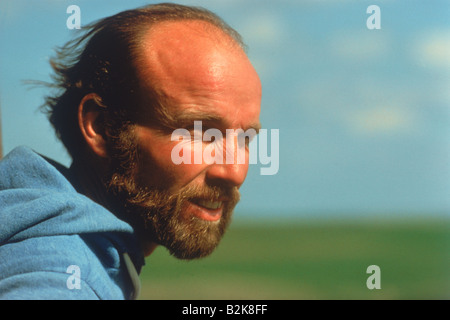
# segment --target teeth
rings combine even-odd
[[[200,200],[199,199],[198,204],[208,209],[210,209],[214,210],[220,208],[222,206],[222,202],[220,201],[212,201]]]

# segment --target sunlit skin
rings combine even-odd
[[[239,129],[260,128],[259,120],[261,97],[261,85],[258,75],[243,50],[239,47],[227,36],[220,31],[199,21],[162,23],[146,35],[143,43],[138,70],[142,92],[141,106],[151,105],[152,97],[148,92],[155,90],[166,108],[177,122],[170,127],[150,125],[145,112],[136,126],[135,131],[139,152],[139,183],[144,186],[165,188],[174,193],[181,188],[190,185],[218,184],[239,187],[244,183],[248,169],[248,148],[245,164],[227,164],[225,159],[221,165],[216,163],[210,164],[174,164],[171,159],[171,151],[179,141],[171,141],[171,135],[174,129],[179,128],[193,129],[194,120],[202,120],[203,130],[214,128],[219,129],[224,137],[224,148],[226,144],[226,129]],[[216,209],[207,208],[196,203],[189,202],[182,215],[187,218],[194,216],[214,223],[220,219],[223,205]],[[154,243],[146,243],[147,255],[155,248]],[[227,198],[220,198],[219,202],[226,202]],[[203,142],[203,148],[209,143]]]

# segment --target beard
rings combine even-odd
[[[143,186],[138,183],[139,171],[137,159],[138,150],[136,144],[128,142],[122,145],[122,151],[126,148],[126,152],[121,152],[118,163],[112,167],[104,182],[109,197],[115,203],[114,207],[120,207],[124,220],[131,223],[142,243],[154,243],[166,247],[171,254],[179,259],[194,259],[206,257],[212,253],[219,244],[231,222],[233,210],[241,197],[237,188],[223,185],[200,185],[189,184],[174,193],[162,188]],[[207,221],[194,216],[187,216],[185,212],[193,203],[197,203],[199,199],[214,202],[224,198],[228,200],[222,203],[222,215],[218,221]]]

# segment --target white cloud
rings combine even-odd
[[[350,60],[369,60],[379,58],[384,56],[389,52],[390,42],[389,38],[385,33],[366,30],[358,32],[350,31],[336,33],[330,41],[330,45],[331,53],[334,53],[338,57]]]
[[[391,135],[404,134],[408,135],[417,133],[421,120],[418,114],[420,110],[418,103],[424,99],[420,93],[411,92],[410,88],[398,85],[394,87],[375,81],[363,81],[357,84],[341,83],[331,79],[327,79],[318,83],[305,86],[297,86],[296,93],[299,97],[299,104],[302,108],[303,116],[311,121],[320,121],[344,130],[353,135],[364,137],[379,137]]]
[[[278,43],[285,33],[285,29],[281,17],[278,16],[267,11],[260,11],[254,13],[247,18],[245,23],[240,27],[240,32],[243,36],[245,41],[253,45],[264,46],[270,46]]]
[[[266,9],[259,9],[249,14],[238,28],[238,32],[242,35],[244,41],[249,48],[249,56],[258,72],[262,78],[269,78],[273,76],[275,72],[281,68],[279,60],[273,58],[276,53],[277,56],[287,34],[286,27],[282,17],[275,13],[271,12]]]
[[[443,68],[449,71],[450,67],[450,30],[435,30],[430,32],[427,32],[418,37],[415,43],[412,51],[413,59],[421,65],[426,67],[437,68]]]
[[[413,112],[402,106],[393,104],[394,105],[382,105],[377,107],[367,108],[360,110],[355,110],[350,114],[349,114],[347,119],[351,129],[358,134],[371,135],[389,134],[410,132],[414,124],[414,119]]]

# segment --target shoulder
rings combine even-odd
[[[8,243],[0,247],[0,255],[2,262],[0,266],[0,299],[124,299],[126,292],[123,287],[126,282],[126,275],[120,266],[120,252],[106,236],[99,234],[86,237],[78,235],[66,235],[32,238],[17,242]],[[101,246],[105,251],[99,256]]]
[[[38,299],[80,299],[84,298],[121,299],[128,297],[130,282],[123,260],[122,253],[135,251],[139,246],[132,227],[105,208],[75,190],[71,184],[57,169],[42,158],[28,149],[19,148],[13,151],[0,162],[0,240],[0,298],[18,297]],[[69,280],[80,281],[81,287],[70,285]]]

